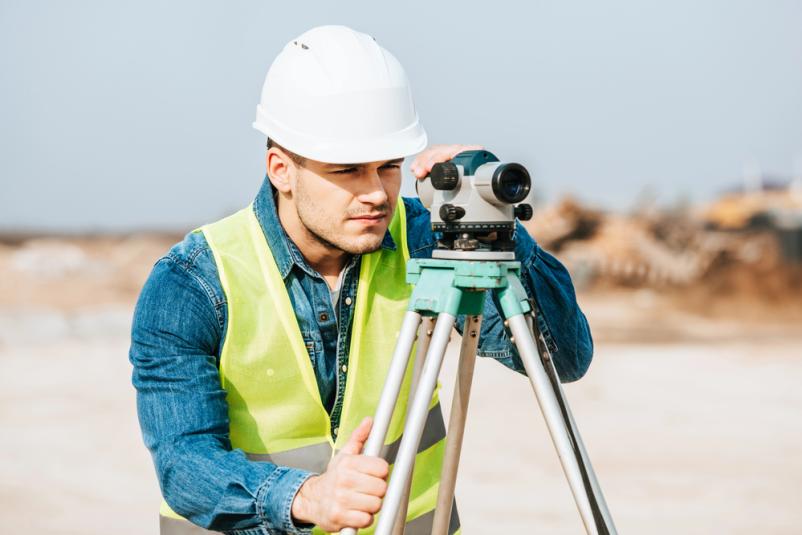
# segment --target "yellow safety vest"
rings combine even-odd
[[[228,326],[220,358],[221,385],[227,391],[232,446],[243,450],[250,460],[270,462],[322,473],[333,455],[342,448],[361,420],[375,412],[411,291],[405,280],[405,269],[408,253],[404,204],[400,199],[388,230],[398,246],[396,251],[382,249],[362,256],[347,369],[348,376],[337,438],[333,440],[329,416],[321,401],[314,371],[285,286],[252,205],[231,216],[201,228],[213,254],[227,302]],[[430,411],[415,461],[405,533],[409,535],[430,534],[438,488],[445,442],[445,428],[436,391],[430,403]],[[409,393],[412,365],[408,367],[381,456],[392,464],[400,444]],[[211,533],[189,523],[162,502],[161,511],[161,534],[166,535]],[[458,532],[459,522],[454,508],[449,534]],[[372,534],[376,522],[369,528],[360,530],[359,534]],[[315,526],[314,534],[325,533]]]

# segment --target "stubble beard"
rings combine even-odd
[[[320,244],[329,249],[356,255],[365,254],[379,250],[384,236],[377,236],[365,234],[362,236],[372,238],[368,240],[361,240],[357,242],[349,241],[336,233],[335,229],[339,228],[341,222],[332,217],[324,210],[317,206],[306,190],[301,179],[297,184],[296,194],[297,200],[295,204],[296,210],[299,220],[312,238]],[[387,218],[391,217],[392,212],[386,204],[377,208],[373,212],[379,211],[385,213]],[[366,212],[361,211],[357,213],[345,213],[346,217],[356,217]]]

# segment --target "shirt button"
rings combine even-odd
[[[344,364],[341,369],[342,369],[343,372],[346,372],[347,370],[347,365]]]
[[[345,304],[350,306],[352,302],[352,300],[350,296],[345,298]]]
[[[327,321],[328,319],[328,314],[326,313],[321,313],[319,317],[320,321]]]
[[[338,428],[335,428],[333,431],[333,435],[335,435],[335,437],[338,433]]]

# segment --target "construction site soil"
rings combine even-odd
[[[605,216],[594,232],[581,238],[537,238],[570,268],[594,336],[595,357],[587,376],[565,388],[620,532],[638,534],[799,533],[802,520],[799,489],[802,485],[802,281],[799,265],[781,259],[770,233],[730,234],[718,232],[694,237],[684,249],[659,249],[671,240],[655,244],[653,227]],[[0,515],[4,533],[31,532],[61,534],[156,533],[159,492],[150,457],[141,440],[127,356],[131,315],[137,294],[155,260],[181,237],[173,234],[82,237],[5,236],[0,242],[0,418],[4,439],[0,444]],[[584,532],[527,380],[495,363],[479,359],[456,492],[465,533],[580,533]],[[441,397],[447,411],[456,367],[456,338],[443,368]]]

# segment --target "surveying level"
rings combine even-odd
[[[441,233],[442,237],[438,242],[438,250],[472,250],[513,251],[515,246],[512,238],[515,227],[515,219],[530,220],[533,211],[531,205],[524,203],[531,190],[531,178],[525,167],[517,163],[501,163],[496,156],[486,150],[475,150],[461,152],[451,161],[434,164],[428,179],[416,182],[416,188],[421,201],[431,212],[432,230]]]
[[[446,535],[454,531],[454,526],[449,530],[455,486],[485,299],[488,291],[493,292],[501,306],[501,313],[530,381],[586,530],[590,535],[612,535],[617,533],[590,461],[567,403],[549,350],[539,329],[537,300],[528,298],[520,279],[520,262],[515,261],[511,245],[516,213],[531,216],[531,206],[523,213],[520,207],[531,186],[528,171],[518,164],[502,164],[488,151],[466,151],[436,171],[433,166],[431,178],[447,176],[445,183],[419,187],[424,204],[432,206],[433,229],[444,233],[431,259],[411,259],[407,265],[407,282],[414,285],[376,412],[372,429],[363,449],[363,455],[379,456],[387,434],[414,344],[418,340],[407,419],[375,531],[376,535],[403,535],[414,461],[451,333],[459,314],[465,316],[459,366],[452,404],[432,534]],[[445,222],[441,216],[453,212],[455,207],[459,217]],[[340,534],[354,535],[356,530],[346,528]]]

